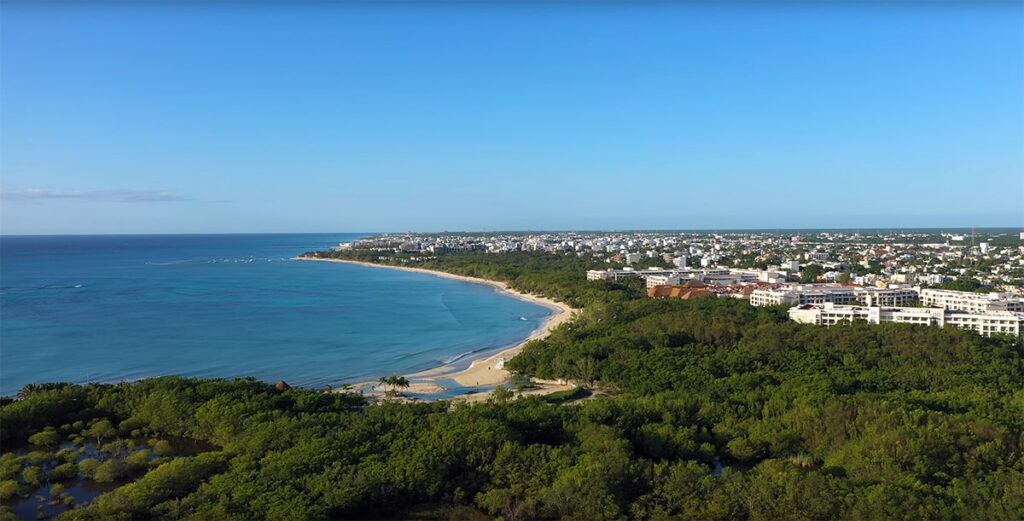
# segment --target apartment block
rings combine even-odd
[[[905,323],[937,327],[949,326],[976,331],[984,336],[995,334],[1008,334],[1019,336],[1024,328],[1024,313],[1001,311],[978,313],[933,308],[897,307],[876,307],[841,305],[829,302],[821,304],[806,304],[789,309],[789,319],[802,323],[831,326],[841,322],[851,322],[855,320],[863,320],[873,324],[890,323]]]
[[[950,310],[958,310],[982,313],[992,311],[1024,312],[1024,299],[1014,297],[1008,293],[979,293],[928,288],[919,290],[921,305],[926,306],[938,307]]]

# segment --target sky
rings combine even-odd
[[[0,3],[0,234],[331,232],[482,230],[813,228],[1024,226],[1024,4],[1017,2],[976,4],[948,2],[744,3],[388,3],[158,2],[54,3]]]

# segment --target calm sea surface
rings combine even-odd
[[[164,375],[219,377],[253,376],[264,381],[314,387],[373,379],[392,372],[408,373],[457,361],[467,363],[474,352],[493,351],[525,339],[551,313],[548,309],[498,293],[489,286],[456,281],[430,275],[344,264],[287,260],[304,251],[323,249],[361,236],[357,234],[278,234],[270,235],[193,235],[0,237],[0,394],[11,395],[27,383],[56,381],[85,382],[115,382]]]

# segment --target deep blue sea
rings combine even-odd
[[[236,235],[0,236],[0,394],[12,395],[27,383],[66,381],[78,383],[129,381],[152,376],[254,377],[269,382],[284,380],[293,385],[312,387],[363,381],[395,372],[405,374],[460,360],[467,365],[473,353],[502,349],[527,337],[551,313],[549,309],[496,292],[492,287],[423,274],[345,264],[288,260],[302,252],[330,247],[362,234],[248,234]]]

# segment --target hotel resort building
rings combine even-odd
[[[587,271],[587,280],[617,280],[625,278],[640,277],[644,278],[648,289],[663,285],[680,285],[690,280],[696,280],[710,286],[735,285],[752,282],[773,283],[780,283],[785,282],[785,275],[781,273],[757,270],[709,268],[697,269],[678,268],[666,269],[659,268],[635,269],[627,267],[620,269],[592,270]]]
[[[999,333],[1019,336],[1024,328],[1024,313],[1006,311],[972,312],[933,308],[862,306],[841,305],[828,302],[821,304],[807,304],[793,307],[789,311],[790,319],[801,323],[831,326],[844,321],[864,320],[872,324],[891,323],[904,323],[940,327],[947,325],[963,329],[973,330],[985,336]]]
[[[900,288],[896,287],[886,288],[851,286],[836,284],[807,284],[784,286],[777,288],[759,288],[750,293],[750,304],[756,306],[779,305],[798,305],[832,303],[841,304],[861,303],[868,306],[901,306],[909,304],[918,299],[918,292],[911,288]]]
[[[1001,311],[1024,312],[1024,299],[1014,298],[1008,293],[981,293],[936,289],[921,289],[919,293],[922,306],[935,307],[946,309],[982,313],[990,311]]]

